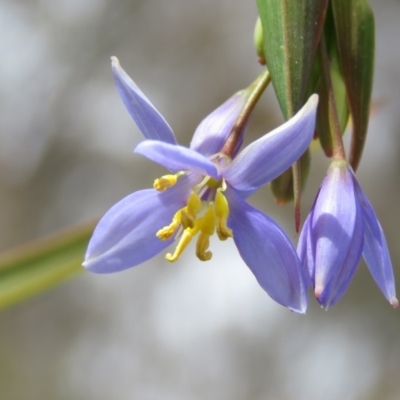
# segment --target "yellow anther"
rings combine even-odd
[[[156,234],[156,236],[160,239],[164,241],[170,239],[177,229],[181,222],[181,211],[183,210],[178,210],[180,211],[176,212],[172,220],[171,224],[159,230]]]
[[[231,229],[227,227],[227,219],[225,218],[217,218],[216,229],[217,234],[219,239],[222,241],[223,241],[229,238],[229,237],[233,237],[233,233]]]
[[[233,237],[232,231],[227,225],[227,221],[229,214],[229,204],[226,198],[220,189],[218,189],[216,194],[215,201],[215,212],[217,221],[216,226],[217,234],[220,240],[225,240],[229,237]]]
[[[202,261],[209,261],[212,257],[212,252],[208,251],[209,245],[209,237],[214,233],[215,229],[215,215],[212,206],[209,206],[205,213],[205,214],[201,221],[200,229],[200,233],[196,243],[196,256]]]
[[[206,234],[211,235],[214,233],[215,229],[215,216],[213,208],[209,206],[206,211],[202,220],[200,228],[201,232]]]
[[[187,202],[187,211],[194,217],[200,212],[201,208],[201,200],[198,194],[194,192],[192,192]]]
[[[196,255],[202,261],[209,261],[212,257],[212,253],[209,249],[210,243],[210,237],[216,230],[220,240],[225,240],[229,237],[233,236],[232,230],[228,228],[227,223],[229,215],[229,205],[227,200],[223,193],[226,188],[224,181],[217,181],[212,178],[206,177],[209,180],[204,182],[205,187],[209,194],[210,199],[215,195],[214,202],[210,201],[204,213],[200,218],[199,215],[202,211],[202,207],[206,202],[202,197],[202,192],[200,187],[191,193],[187,201],[186,206],[177,211],[172,220],[171,224],[159,230],[155,235],[162,240],[167,240],[173,237],[173,235],[180,235],[178,243],[173,253],[166,254],[166,259],[171,262],[176,261],[186,248],[194,236],[199,233],[196,243]],[[154,187],[158,190],[165,190],[169,184],[174,185],[181,172],[176,175],[167,175],[155,181]]]
[[[165,175],[160,178],[155,180],[153,185],[154,189],[158,190],[159,191],[163,191],[175,185],[177,181],[178,177],[178,175]]]
[[[183,233],[173,254],[169,253],[167,253],[166,258],[168,261],[172,262],[177,260],[183,252],[194,236],[197,234],[201,220],[197,220],[195,225],[193,229],[188,228],[183,231]]]
[[[188,228],[192,228],[194,227],[197,214],[201,211],[201,200],[198,194],[194,192],[192,192],[188,199],[187,204],[187,206],[182,209],[181,218],[181,222],[184,229]]]
[[[184,229],[189,228],[193,228],[195,223],[195,217],[192,215],[187,211],[187,207],[184,207],[181,212],[181,223]]]
[[[211,259],[212,257],[212,252],[208,251],[209,245],[209,237],[211,236],[206,233],[201,232],[197,240],[196,245],[196,256],[202,261],[207,261]]]
[[[229,213],[229,204],[226,198],[223,194],[221,190],[222,189],[218,189],[216,193],[215,200],[215,210],[216,216],[220,218],[223,217],[228,217]]]
[[[167,253],[165,258],[169,261],[171,262],[176,261],[183,252],[193,237],[192,232],[191,234],[190,230],[185,230],[182,235],[176,248],[173,254],[169,253]]]

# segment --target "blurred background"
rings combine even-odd
[[[167,264],[163,254],[140,266],[118,274],[99,276],[87,272],[54,289],[0,313],[0,398],[5,400],[48,399],[144,400],[341,399],[400,399],[400,311],[394,311],[379,292],[363,262],[342,301],[329,311],[322,310],[311,296],[307,316],[298,316],[277,305],[264,293],[241,260],[232,242],[212,241],[213,261],[200,263],[189,248],[177,263]],[[251,42],[256,13],[255,1],[225,0],[84,0],[0,0],[0,251],[71,225],[100,217],[116,201],[136,190],[149,187],[162,170],[131,151],[142,137],[117,95],[110,69],[110,55],[117,55],[126,70],[167,119],[181,143],[187,145],[199,121],[232,94],[250,83],[260,72]],[[374,106],[366,149],[357,175],[384,226],[398,279],[400,258],[400,180],[400,54],[398,50],[400,4],[398,0],[370,0],[376,14],[377,40]],[[248,134],[247,142],[283,122],[271,87],[256,109]],[[267,187],[250,200],[282,224],[296,243],[292,206],[277,207]],[[313,156],[312,170],[303,201],[305,217],[329,162],[317,150]]]

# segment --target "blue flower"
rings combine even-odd
[[[117,59],[112,57],[112,68],[118,91],[127,109],[147,140],[142,141],[134,151],[167,168],[171,173],[155,180],[153,189],[142,190],[129,195],[111,208],[100,221],[95,230],[88,247],[84,264],[88,270],[98,273],[109,273],[124,270],[144,262],[177,241],[175,251],[166,255],[167,260],[174,261],[178,258],[190,241],[197,235],[196,254],[199,259],[205,261],[213,257],[209,249],[209,240],[215,231],[221,241],[232,237],[242,258],[251,270],[264,290],[276,301],[294,311],[304,313],[307,305],[306,292],[299,258],[290,240],[280,227],[271,219],[244,200],[256,190],[279,175],[297,160],[308,147],[313,135],[318,98],[315,94],[297,115],[283,125],[249,145],[240,152],[235,148],[233,159],[220,153],[248,97],[247,91],[239,91],[202,121],[196,130],[189,149],[178,145],[174,134],[166,121],[120,66]]]
[[[321,305],[325,308],[332,306],[341,298],[354,274],[362,255],[363,256],[372,276],[388,301],[396,308],[399,302],[396,297],[393,270],[387,245],[383,231],[371,204],[361,188],[351,168],[346,161],[341,160],[332,162],[327,174],[323,181],[313,206],[305,222],[299,239],[298,254],[314,288],[316,297]]]

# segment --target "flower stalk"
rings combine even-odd
[[[335,160],[345,160],[346,158],[344,146],[342,138],[342,133],[340,128],[340,124],[336,106],[331,77],[329,67],[329,61],[327,53],[326,45],[324,37],[321,37],[319,49],[319,58],[322,71],[322,76],[325,82],[326,87],[328,91],[328,105],[329,123],[331,136],[332,140],[333,150],[332,158]]]
[[[258,77],[245,91],[251,92],[250,94],[237,118],[227,139],[226,142],[221,150],[221,154],[225,155],[232,158],[236,148],[242,137],[244,129],[253,110],[264,91],[270,83],[271,79],[268,69],[264,69]]]

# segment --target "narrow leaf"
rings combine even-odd
[[[50,237],[34,241],[7,251],[0,253],[0,310],[46,290],[83,271],[81,266],[88,241],[96,224],[90,223],[55,234]]]
[[[258,8],[263,29],[264,51],[267,64],[277,96],[285,118],[288,119],[296,113],[304,104],[307,87],[317,48],[320,39],[328,1],[324,0],[257,0]]]
[[[341,69],[346,87],[348,100],[353,123],[353,129],[352,140],[349,157],[349,161],[355,171],[361,159],[367,132],[373,79],[375,36],[375,28],[373,11],[366,0],[332,0],[332,6],[335,22],[337,42],[339,51],[339,57]]]

